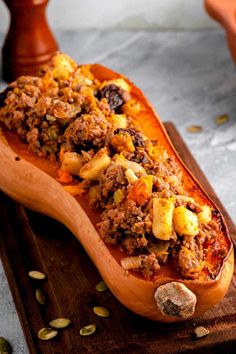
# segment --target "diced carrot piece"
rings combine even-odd
[[[129,191],[128,195],[128,199],[135,201],[138,205],[142,206],[147,203],[150,197],[151,197],[153,182],[153,176],[149,175],[150,176],[143,176],[139,178],[139,180],[134,183]]]
[[[61,161],[65,152],[65,148],[63,147],[60,148],[59,157],[60,161]]]
[[[61,182],[59,183],[67,184],[72,182],[73,180],[73,178],[71,174],[66,171],[64,171],[58,170],[58,174],[57,181]]]
[[[80,195],[84,194],[87,190],[85,182],[84,184],[85,181],[84,181],[80,183],[79,183],[76,185],[70,185],[64,186],[64,189],[73,196]]]

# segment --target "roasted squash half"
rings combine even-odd
[[[0,120],[1,124],[0,147],[0,188],[7,194],[27,207],[55,218],[67,226],[81,243],[110,289],[123,305],[140,315],[157,321],[170,322],[180,321],[200,315],[219,302],[227,292],[233,273],[233,248],[224,218],[188,169],[180,159],[161,122],[151,105],[140,90],[125,77],[98,64],[79,66],[65,54],[57,54],[50,65],[42,69],[38,77],[22,77],[10,85],[0,96]]]

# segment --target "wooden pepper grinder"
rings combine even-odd
[[[33,75],[37,74],[39,67],[47,63],[58,49],[57,44],[49,28],[47,21],[45,11],[49,0],[4,0],[10,11],[11,19],[9,31],[6,37],[2,51],[3,69],[3,79],[8,82],[15,80],[19,75]]]

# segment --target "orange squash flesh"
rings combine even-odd
[[[159,310],[154,299],[154,293],[160,285],[173,281],[179,281],[194,293],[198,299],[193,317],[200,315],[220,301],[227,291],[233,274],[233,249],[226,225],[223,217],[213,216],[214,220],[221,224],[221,230],[218,235],[219,244],[229,251],[215,280],[186,280],[178,274],[173,264],[169,263],[161,267],[158,277],[153,281],[146,280],[136,273],[130,271],[128,275],[120,265],[120,259],[125,255],[116,248],[105,245],[96,229],[96,225],[99,220],[99,212],[89,207],[86,198],[77,196],[75,198],[68,194],[55,179],[58,167],[58,163],[53,163],[46,159],[40,158],[28,151],[26,144],[22,142],[15,132],[10,132],[3,127],[0,142],[1,155],[0,162],[0,187],[5,192],[28,207],[51,216],[62,222],[72,231],[82,244],[100,272],[103,278],[113,293],[126,307],[139,314],[150,319],[166,322],[173,322],[185,320],[184,318],[163,315]],[[159,118],[141,91],[125,78],[131,88],[131,96],[141,103],[142,108],[136,119],[140,124],[143,133],[150,139],[157,139],[166,150],[170,156],[174,156],[180,165],[183,173],[183,183],[185,191],[201,204],[206,204],[217,210],[216,207],[190,172],[180,159]],[[91,66],[91,71],[97,79],[101,81],[114,79],[122,76],[100,65],[96,64]],[[210,250],[207,258],[212,265],[217,264],[218,260]],[[20,155],[21,159],[17,161],[16,157]]]

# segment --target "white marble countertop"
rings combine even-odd
[[[236,72],[228,51],[223,30],[208,30],[185,32],[129,31],[94,31],[96,30],[57,32],[56,34],[61,50],[69,54],[80,63],[99,62],[126,75],[141,88],[157,110],[163,121],[173,121],[207,177],[233,219],[236,223],[236,78]],[[0,335],[8,338],[12,345],[16,354],[28,354],[27,348],[2,266],[0,263]],[[222,114],[229,114],[230,120],[225,124],[218,127],[215,123],[215,117]],[[202,125],[203,129],[201,133],[188,133],[185,128],[193,124]],[[0,80],[0,89],[5,86]],[[0,45],[4,36],[0,34]]]
[[[166,0],[162,1],[150,0],[125,0],[113,1],[111,6],[111,0],[101,0],[97,1],[91,0],[50,0],[47,9],[47,16],[51,27],[55,30],[72,30],[103,29],[135,29],[139,30],[156,29],[160,30],[173,29],[196,30],[217,27],[217,23],[210,18],[204,8],[204,1],[194,0]],[[0,27],[0,32],[6,32],[9,22],[9,13],[4,1],[0,1],[0,12],[1,16]]]

